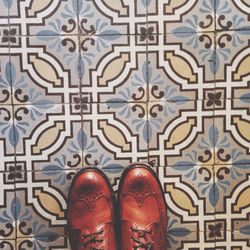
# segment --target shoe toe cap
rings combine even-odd
[[[102,193],[109,196],[111,195],[111,191],[110,191],[107,183],[103,176],[99,173],[97,171],[93,170],[94,171],[88,171],[84,172],[77,177],[72,187],[72,192],[77,195],[77,194],[80,195],[91,196],[98,193]]]
[[[125,178],[123,188],[125,189],[124,191],[142,192],[143,190],[152,191],[153,189],[157,191],[158,190],[160,191],[159,185],[156,178],[153,173],[148,169],[143,167],[137,166],[139,167],[135,167],[128,172]]]

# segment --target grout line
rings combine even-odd
[[[79,101],[80,109],[81,115],[80,113],[81,119],[81,128],[82,132],[84,130],[83,115],[84,111],[82,103],[83,104],[84,104],[83,100],[84,94],[82,90],[83,80],[83,76],[79,74],[82,57],[81,42],[81,37],[83,37],[85,36],[82,36],[80,26],[79,28],[80,20],[80,1],[82,0],[77,0],[77,18],[78,36],[78,51],[79,55],[78,68],[79,88],[79,96],[80,100]],[[83,166],[84,162],[84,150],[82,146],[84,142],[84,138],[82,133],[81,138],[81,160],[79,168],[80,170]],[[86,36],[88,36],[87,33]]]

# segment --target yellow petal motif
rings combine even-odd
[[[171,149],[185,140],[190,134],[194,125],[196,124],[196,122],[195,118],[188,118],[188,119],[186,122],[182,123],[173,130],[170,136],[170,138],[166,141],[165,142],[165,148],[167,149]]]
[[[34,15],[44,10],[48,6],[52,3],[53,0],[33,0],[32,2],[31,0],[31,5],[29,9],[28,10],[28,16],[36,16]]]
[[[194,73],[192,68],[187,60],[179,55],[176,55],[173,50],[169,52],[166,52],[165,57],[166,60],[169,61],[171,67],[174,73],[178,75],[180,77],[187,80],[191,83],[197,83],[197,74]]]
[[[242,78],[250,74],[250,67],[249,69],[250,61],[250,55],[249,55],[246,57],[239,63],[237,68],[233,75],[234,80],[242,80]]]
[[[107,0],[103,1],[104,3],[104,4],[108,5],[110,9],[114,10],[119,12],[120,15],[127,15],[127,9],[124,5],[123,0]]]
[[[170,183],[172,184],[167,184],[166,187],[167,193],[169,193],[173,202],[174,202],[176,206],[183,210],[188,211],[190,215],[196,215],[198,212],[198,207],[194,205],[192,199],[187,193],[180,189],[176,187],[174,183]]]
[[[34,154],[38,154],[45,149],[46,149],[51,145],[59,138],[61,131],[65,130],[64,129],[64,123],[62,122],[56,122],[55,125],[49,128],[43,133],[38,137],[38,140],[34,146],[32,147],[33,151]]]
[[[186,4],[189,0],[170,0],[168,4],[165,5],[165,14],[174,14],[174,11],[179,8]]]
[[[43,79],[47,82],[48,82],[54,85],[55,86],[62,86],[63,83],[58,74],[56,70],[51,63],[46,61],[42,58],[40,58],[36,55],[29,55],[29,60],[33,67],[35,72]]]
[[[99,128],[102,129],[106,139],[112,144],[121,148],[122,148],[123,151],[130,151],[131,149],[131,143],[127,141],[123,133],[116,127],[108,123],[108,121],[99,121]]]
[[[233,207],[234,212],[238,213],[242,211],[241,210],[245,208],[250,206],[250,187],[246,188],[248,189],[242,190],[244,191],[240,193],[237,198],[236,202]]]
[[[109,64],[104,69],[101,76],[99,78],[99,85],[102,86],[108,86],[108,82],[115,79],[116,77],[120,76],[121,73],[125,67],[126,62],[130,61],[129,60],[129,54],[127,53],[121,53],[119,57],[116,58]]]
[[[234,117],[233,119],[233,123],[236,125],[237,129],[237,130],[242,137],[246,140],[250,142],[250,122],[246,120],[244,120],[239,117]]]
[[[61,218],[62,219],[64,218],[65,214],[61,206],[60,207],[60,202],[54,197],[50,194],[42,190],[42,188],[40,189],[36,189],[35,192],[35,196],[38,200],[38,202],[43,209],[44,210],[48,213],[54,215],[59,219]]]

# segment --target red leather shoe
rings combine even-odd
[[[166,238],[167,220],[165,200],[162,188],[158,178],[149,165],[141,163],[134,163],[127,168],[122,175],[118,192],[118,198],[120,218],[121,236],[121,249],[124,250],[166,250]]]
[[[67,215],[68,228],[71,247],[72,250],[116,250],[116,240],[114,224],[114,219],[115,215],[114,208],[114,195],[108,179],[99,169],[93,168],[85,168],[78,173],[73,180],[70,191]]]

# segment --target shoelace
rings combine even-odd
[[[83,240],[87,239],[86,240],[82,245],[82,249],[83,248],[89,244],[90,244],[102,243],[104,239],[100,238],[100,236],[103,232],[103,230],[99,231],[94,233],[82,235]],[[91,247],[90,250],[103,250],[103,248]]]
[[[130,238],[138,245],[133,246],[134,250],[136,250],[140,248],[142,248],[146,250],[153,250],[153,242],[151,240],[147,242],[142,242],[140,239],[142,238],[146,240],[146,235],[148,234],[152,234],[152,230],[142,230],[136,229],[132,227],[130,228],[132,232],[135,232],[139,234],[137,239],[133,236]]]

